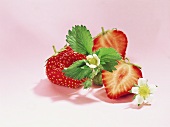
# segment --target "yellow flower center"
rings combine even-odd
[[[89,58],[88,61],[90,64],[97,65],[97,60],[94,58]]]
[[[149,85],[144,84],[146,85],[141,85],[139,88],[139,95],[143,97],[144,99],[147,98],[150,94],[150,90],[148,86]]]

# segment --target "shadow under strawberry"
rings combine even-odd
[[[110,99],[108,98],[104,88],[102,88],[92,94],[94,95],[94,96],[100,100],[108,103],[128,103],[133,101],[133,96],[135,96],[131,94],[120,97],[117,99]]]
[[[83,89],[82,87],[74,89],[66,87],[55,85],[51,83],[48,79],[41,79],[39,83],[33,88],[34,93],[40,96],[46,97],[51,99],[53,102],[62,101],[68,101],[75,104],[87,104],[91,103],[98,102],[97,100],[87,97],[88,94],[92,92],[92,90],[90,90],[86,91],[85,95],[81,94],[81,89]]]

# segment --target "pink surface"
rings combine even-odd
[[[169,127],[170,103],[170,47],[170,0],[118,0],[64,0],[60,1],[54,0],[0,0],[0,127],[65,127],[69,126],[80,127],[94,126],[120,127],[129,126],[134,127],[136,126],[141,127],[143,126],[148,127],[152,126],[156,127]],[[160,87],[155,95],[155,99],[151,106],[144,106],[140,108],[135,107],[130,100],[130,96],[125,97],[118,100],[111,100],[107,98],[103,88],[96,88],[88,90],[79,89],[77,90],[52,85],[46,78],[44,65],[46,60],[53,52],[51,47],[54,43],[58,49],[64,46],[67,32],[74,24],[81,24],[86,25],[94,37],[101,31],[101,25],[107,29],[116,28],[126,32],[129,41],[127,55],[131,61],[142,65],[144,77],[150,80],[148,81]]]

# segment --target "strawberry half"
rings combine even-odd
[[[85,80],[75,80],[71,78],[65,76],[63,72],[61,71],[65,68],[69,67],[74,62],[78,60],[85,59],[86,57],[86,56],[82,54],[76,53],[72,50],[70,46],[66,46],[68,47],[65,47],[62,51],[57,54],[56,49],[55,51],[55,47],[53,47],[56,55],[54,55],[47,60],[46,69],[46,74],[48,78],[51,82],[55,84],[72,88],[76,88],[80,86],[84,81]]]
[[[101,33],[96,37],[94,38],[93,43],[94,41],[93,51],[95,51],[102,47],[109,48],[107,47],[111,47],[118,51],[120,53],[123,59],[125,58],[127,45],[128,41],[126,36],[123,32],[116,29],[104,31],[104,29],[102,26],[102,33]]]
[[[129,94],[129,92],[134,85],[138,83],[137,82],[139,78],[142,78],[142,73],[139,67],[136,66],[130,63],[126,63],[125,61],[120,61],[117,66],[115,66],[117,70],[113,71],[114,72],[110,72],[103,70],[102,72],[102,76],[103,84],[104,84],[107,95],[110,99],[115,99],[124,95]]]

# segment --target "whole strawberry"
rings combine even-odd
[[[65,76],[63,72],[61,71],[65,68],[67,68],[75,62],[75,61],[84,59],[86,58],[85,55],[80,54],[73,51],[70,46],[67,46],[63,48],[60,52],[57,52],[54,46],[53,47],[55,54],[47,60],[46,67],[46,74],[49,80],[53,83],[57,85],[65,86],[68,87],[73,88],[77,88],[81,86],[81,85],[84,81],[83,79],[81,80],[76,80]]]

